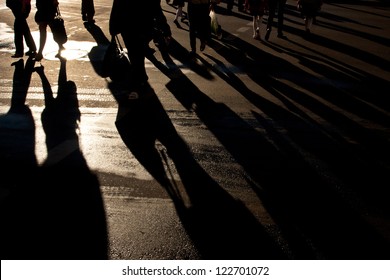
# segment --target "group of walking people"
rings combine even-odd
[[[58,0],[36,0],[36,12],[34,17],[35,21],[38,25],[39,31],[39,48],[37,48],[36,44],[31,34],[30,28],[27,22],[27,19],[31,11],[31,0],[6,0],[6,6],[10,8],[15,18],[14,23],[14,33],[15,53],[11,56],[14,58],[19,58],[25,55],[32,57],[37,61],[41,61],[43,58],[43,51],[46,43],[47,35],[47,27],[50,27],[54,19],[59,14],[59,4]],[[94,22],[93,18],[95,13],[93,0],[82,0],[81,7],[82,19],[87,22]],[[62,43],[58,43],[58,52],[57,56],[61,56],[61,52],[64,48]],[[24,52],[24,45],[23,38],[29,51]]]
[[[262,21],[263,16],[268,12],[268,16],[266,28],[266,33],[264,38],[267,42],[269,40],[275,16],[277,15],[277,38],[287,39],[283,31],[284,27],[284,16],[285,8],[287,0],[245,0],[243,10],[248,12],[252,16],[253,38],[258,40],[261,39],[260,32],[260,28]],[[315,17],[320,9],[322,5],[322,0],[297,0],[297,7],[301,14],[304,20],[306,33],[310,33],[312,24]]]
[[[109,31],[112,36],[121,34],[128,52],[128,56],[132,65],[132,80],[135,81],[134,88],[141,88],[147,82],[148,78],[145,68],[145,59],[149,50],[148,46],[155,33],[157,23],[164,34],[165,38],[170,38],[171,34],[170,28],[163,13],[160,0],[138,1],[114,0],[109,21]],[[7,0],[6,4],[12,11],[15,17],[14,28],[16,50],[13,57],[33,56],[36,61],[42,60],[47,34],[47,27],[50,26],[59,11],[59,5],[58,0],[36,0],[36,9],[35,20],[39,27],[39,48],[37,48],[30,31],[27,21],[31,8],[31,0]],[[200,51],[204,50],[211,35],[210,22],[210,12],[221,0],[172,0],[177,9],[174,21],[177,25],[179,16],[183,17],[183,10],[185,2],[187,2],[187,16],[189,23],[190,55],[195,55],[197,50],[197,39],[200,39]],[[276,11],[278,16],[278,37],[285,38],[283,31],[284,11],[286,0],[245,0],[239,2],[241,11],[248,11],[253,16],[253,39],[260,39],[260,25],[264,14],[268,9],[268,19],[265,40],[268,40],[272,29],[273,21]],[[305,14],[306,30],[310,31],[310,20],[318,9],[320,0],[297,0],[299,9]],[[88,23],[94,23],[95,10],[93,0],[81,0],[81,10],[82,20]],[[64,48],[62,44],[58,43],[58,52],[57,57],[61,56],[61,52]],[[23,37],[29,50],[24,54]],[[140,18],[139,11],[149,11]],[[232,3],[228,2],[229,8]],[[168,4],[171,0],[166,0]]]

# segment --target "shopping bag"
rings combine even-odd
[[[131,63],[128,57],[123,48],[117,35],[112,37],[110,44],[107,49],[103,59],[102,72],[102,77],[108,77],[114,81],[127,81],[131,78],[131,74],[132,68]]]
[[[54,18],[49,24],[50,27],[53,34],[53,38],[56,43],[60,45],[62,45],[66,43],[67,41],[67,35],[64,23],[64,21],[60,13],[60,11],[58,7],[57,8],[57,12]]]
[[[214,10],[211,10],[209,16],[210,16],[211,24],[211,33],[215,35],[218,39],[222,39],[222,31],[221,27],[218,22],[217,16]]]

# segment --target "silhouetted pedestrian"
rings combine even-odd
[[[128,56],[132,65],[132,70],[131,77],[129,77],[129,84],[131,91],[140,92],[145,85],[148,79],[145,67],[145,58],[147,50],[146,46],[150,41],[153,35],[155,24],[155,19],[161,15],[162,11],[160,0],[138,1],[118,0],[114,0],[110,16],[109,25],[109,31],[112,36],[121,34],[128,52]],[[141,17],[138,13],[146,11]]]
[[[233,9],[234,3],[236,1],[232,0],[228,0],[226,1],[227,5],[226,7],[229,14],[231,14]],[[243,11],[244,9],[244,0],[239,0],[237,1],[238,11]]]
[[[322,0],[298,0],[297,3],[298,10],[300,11],[304,19],[305,27],[306,34],[310,34],[312,25],[316,17],[322,6]]]
[[[12,11],[15,17],[14,26],[14,33],[15,53],[11,57],[16,58],[23,57],[24,53],[24,46],[23,37],[26,43],[26,44],[29,49],[25,54],[29,56],[35,55],[36,51],[36,45],[31,34],[30,29],[26,20],[28,17],[31,10],[31,0],[7,0],[6,4]]]
[[[260,35],[260,27],[262,22],[262,18],[264,14],[266,6],[266,0],[245,0],[245,8],[252,16],[253,37],[253,38],[258,40],[261,38]]]
[[[85,22],[89,23],[93,23],[95,22],[94,17],[95,15],[94,0],[82,0],[81,3],[81,8],[82,20]]]
[[[269,14],[267,22],[267,29],[265,37],[265,40],[269,41],[270,34],[272,30],[273,20],[275,16],[276,11],[277,13],[277,18],[278,16],[277,25],[277,37],[279,38],[286,39],[287,37],[283,34],[284,22],[284,13],[286,2],[286,0],[268,0]]]
[[[196,54],[196,38],[199,37],[201,43],[200,46],[200,51],[203,51],[205,49],[207,41],[208,41],[211,35],[211,24],[209,15],[211,2],[210,0],[189,0],[187,8],[188,12],[189,26],[190,46],[191,50],[190,53],[192,56]]]
[[[179,17],[181,18],[181,22],[182,22],[187,18],[184,16],[183,9],[185,5],[185,1],[183,0],[174,0],[173,3],[173,5],[177,6],[176,10],[175,19],[174,17],[174,22],[179,29],[180,27],[180,25],[178,21]]]
[[[46,43],[47,35],[47,26],[52,22],[56,15],[58,10],[58,5],[59,5],[57,0],[36,0],[36,6],[37,10],[35,16],[35,20],[39,26],[40,39],[39,48],[34,60],[40,61],[43,57],[43,51]],[[59,48],[59,55],[63,48],[63,44],[58,44]]]

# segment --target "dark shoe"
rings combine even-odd
[[[287,39],[287,35],[286,37],[283,33],[278,33],[277,37],[283,39]]]
[[[305,29],[304,38],[309,39],[311,38],[311,33],[310,29],[306,28],[308,29]]]
[[[16,53],[10,57],[14,58],[19,58],[23,57],[23,53]]]
[[[257,28],[254,35],[253,34],[253,39],[258,40],[260,40],[260,30],[261,29]]]
[[[194,59],[196,56],[196,51],[195,50],[191,50],[189,53],[189,57],[192,59]]]
[[[41,61],[43,59],[43,55],[41,53],[37,53],[35,56],[35,60],[37,61]]]
[[[206,44],[204,41],[202,41],[200,47],[200,51],[204,52],[203,51],[205,50]]]
[[[270,36],[271,30],[272,29],[267,29],[266,32],[265,36],[265,40],[268,41]]]
[[[28,56],[35,56],[36,52],[36,50],[30,50],[26,52],[25,55]]]

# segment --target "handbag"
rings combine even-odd
[[[62,45],[66,43],[68,38],[67,37],[66,29],[65,28],[64,21],[60,13],[59,7],[57,7],[57,11],[55,16],[53,20],[49,23],[49,25],[53,34],[53,38],[56,43],[60,45]]]
[[[211,10],[209,14],[210,18],[210,21],[211,33],[215,35],[219,40],[222,39],[222,32],[221,25],[219,25],[217,15],[214,11],[215,10]]]
[[[107,49],[103,59],[103,65],[102,77],[108,77],[114,81],[126,81],[128,82],[131,77],[132,67],[131,63],[128,57],[123,48],[117,35],[113,35],[110,43]]]

